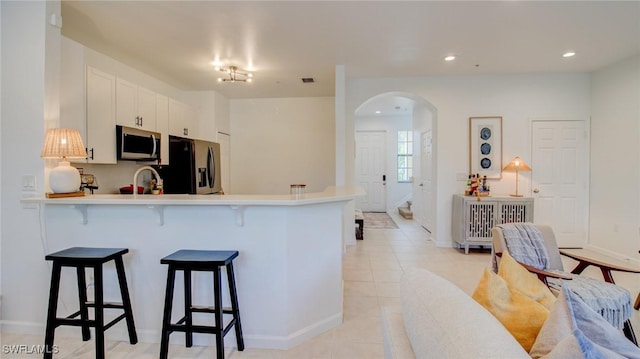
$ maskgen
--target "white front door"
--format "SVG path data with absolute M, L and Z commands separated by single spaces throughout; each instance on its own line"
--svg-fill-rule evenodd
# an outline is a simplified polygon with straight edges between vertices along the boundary
M 587 244 L 588 192 L 588 166 L 586 136 L 586 125 L 584 121 L 532 121 L 532 184 L 535 200 L 534 221 L 539 224 L 547 224 L 552 226 L 559 247 L 582 247 Z
M 356 131 L 356 182 L 366 190 L 366 196 L 359 197 L 355 200 L 357 208 L 363 211 L 378 212 L 386 212 L 386 151 L 386 131 Z
M 420 210 L 417 218 L 420 225 L 429 231 L 432 231 L 433 219 L 433 168 L 432 161 L 433 157 L 432 152 L 432 129 L 421 133 L 420 146 L 420 180 L 417 188 L 418 190 L 414 198 L 419 201 L 418 205 Z

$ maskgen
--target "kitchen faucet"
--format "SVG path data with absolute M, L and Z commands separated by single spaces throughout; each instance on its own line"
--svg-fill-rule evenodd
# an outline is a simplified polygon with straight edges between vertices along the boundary
M 139 175 L 142 171 L 147 170 L 151 171 L 156 177 L 158 183 L 161 183 L 161 179 L 158 172 L 152 167 L 150 166 L 143 166 L 136 170 L 134 174 L 133 179 L 133 187 L 132 192 L 134 197 L 136 197 L 138 192 L 137 188 L 138 188 L 137 184 L 137 180 Z

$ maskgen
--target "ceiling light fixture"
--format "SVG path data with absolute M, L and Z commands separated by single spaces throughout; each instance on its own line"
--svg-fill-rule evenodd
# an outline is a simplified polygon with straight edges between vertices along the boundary
M 443 59 L 446 61 L 452 61 L 456 59 L 456 56 L 452 55 L 448 55 L 450 56 L 447 56 Z
M 251 83 L 253 75 L 247 72 L 243 72 L 236 66 L 229 66 L 228 68 L 220 67 L 216 67 L 216 70 L 227 73 L 229 78 L 218 78 L 218 82 L 246 82 Z
M 562 55 L 562 56 L 566 58 L 572 57 L 576 55 L 576 53 L 574 52 L 567 52 Z

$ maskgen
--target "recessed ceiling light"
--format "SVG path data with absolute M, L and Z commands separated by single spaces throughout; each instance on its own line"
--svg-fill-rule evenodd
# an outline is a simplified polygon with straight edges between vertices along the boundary
M 376 110 L 375 113 L 376 114 L 381 114 L 381 111 L 380 110 Z
M 456 56 L 452 55 L 448 55 L 450 56 L 447 56 L 443 59 L 446 61 L 452 61 L 456 59 Z
M 576 55 L 576 53 L 574 52 L 567 52 L 562 55 L 562 56 L 566 58 L 572 57 Z

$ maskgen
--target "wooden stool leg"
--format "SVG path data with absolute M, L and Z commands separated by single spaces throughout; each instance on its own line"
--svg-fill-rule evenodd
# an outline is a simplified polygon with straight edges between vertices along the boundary
M 171 317 L 173 297 L 175 278 L 175 268 L 171 265 L 169 265 L 167 275 L 167 282 L 166 287 L 163 320 L 161 343 L 160 352 L 160 359 L 166 359 L 168 355 L 169 336 L 171 333 L 170 327 L 171 323 Z
M 115 258 L 115 262 L 120 290 L 125 314 L 125 318 L 127 326 L 130 342 L 130 344 L 135 344 L 138 342 L 137 333 L 135 327 L 134 319 L 133 315 L 131 302 L 127 284 L 123 261 L 122 256 Z
M 238 351 L 244 351 L 244 343 L 242 333 L 240 316 L 237 295 L 237 291 L 235 283 L 235 278 L 233 266 L 231 261 L 230 263 L 226 265 L 231 304 L 232 306 L 233 316 L 235 320 L 235 325 L 234 323 Z
M 634 332 L 631 325 L 631 321 L 627 319 L 624 324 L 623 331 L 624 335 L 635 345 L 638 346 L 637 340 Z
M 224 338 L 223 309 L 222 304 L 221 281 L 221 274 L 220 267 L 216 267 L 213 272 L 214 278 L 214 305 L 215 325 L 216 347 L 217 359 L 224 359 Z
M 79 299 L 79 304 L 81 320 L 83 321 L 82 330 L 82 337 L 83 341 L 88 341 L 90 338 L 90 332 L 88 322 L 89 318 L 88 314 L 87 299 L 87 288 L 85 274 L 85 268 L 79 265 L 76 269 L 77 275 L 77 279 Z
M 57 324 L 57 306 L 59 291 L 61 268 L 59 264 L 54 261 L 52 269 L 52 273 L 50 289 L 48 309 L 47 320 L 45 334 L 45 349 L 44 358 L 47 359 L 52 358 L 53 351 L 54 335 Z
M 193 343 L 192 318 L 192 297 L 191 274 L 191 270 L 184 269 L 184 302 L 185 324 L 185 336 L 185 343 L 186 347 L 192 347 Z
M 94 274 L 95 310 L 95 355 L 96 359 L 105 359 L 104 317 L 104 308 L 103 285 L 103 277 L 102 264 L 94 265 Z

